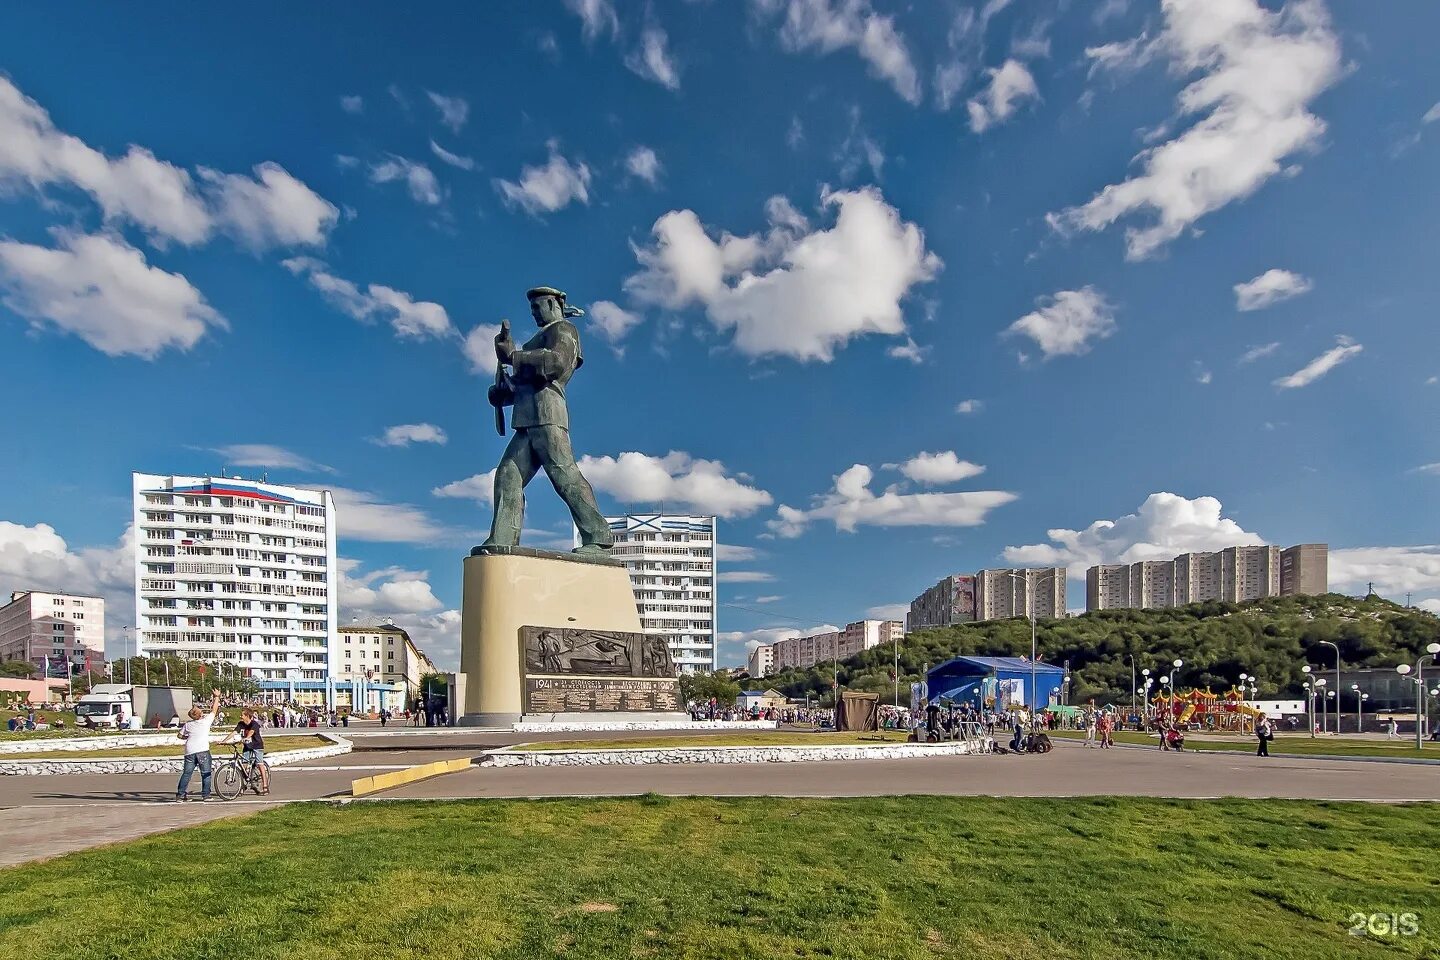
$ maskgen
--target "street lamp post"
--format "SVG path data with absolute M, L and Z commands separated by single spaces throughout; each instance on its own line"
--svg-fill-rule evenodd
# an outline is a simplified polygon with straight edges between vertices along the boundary
M 1036 697 L 1036 675 L 1037 641 L 1034 597 L 1035 587 L 1047 577 L 1053 578 L 1054 570 L 1035 578 L 1035 585 L 1027 584 L 1027 592 L 1029 604 L 1029 617 L 1032 629 L 1032 648 L 1030 660 L 1030 684 L 1028 688 L 1028 710 L 1029 726 L 1032 732 L 1035 728 L 1035 714 L 1034 701 Z M 1026 581 L 1025 577 L 1012 571 L 1006 573 L 1013 580 Z
M 1340 708 L 1339 691 L 1341 688 L 1341 666 L 1340 651 L 1338 645 L 1331 641 L 1319 640 L 1319 644 L 1331 646 L 1335 651 L 1336 662 L 1335 669 L 1334 691 L 1336 692 L 1336 708 L 1337 712 L 1336 731 L 1337 736 L 1340 731 L 1340 716 L 1339 712 Z
M 1411 679 L 1416 685 L 1416 750 L 1423 750 L 1423 730 L 1424 724 L 1423 705 L 1425 692 L 1423 678 L 1423 667 L 1426 660 L 1434 660 L 1436 655 L 1440 653 L 1440 642 L 1433 642 L 1426 647 L 1426 655 L 1419 657 L 1414 665 L 1415 677 Z M 1401 664 L 1395 668 L 1401 676 L 1407 676 L 1413 671 L 1410 664 Z
M 1129 661 L 1132 668 L 1132 679 L 1131 692 L 1132 696 L 1131 711 L 1133 715 L 1135 711 L 1136 687 L 1136 666 L 1133 654 L 1125 654 Z
M 1364 696 L 1360 691 L 1358 683 L 1351 683 L 1351 689 L 1356 696 L 1357 710 L 1357 733 L 1363 733 L 1363 702 Z
M 1312 675 L 1312 667 L 1307 664 L 1302 667 L 1302 673 L 1306 675 L 1305 686 L 1307 693 L 1307 714 L 1311 737 L 1314 738 L 1316 734 L 1316 726 L 1314 722 L 1315 705 L 1314 700 L 1317 694 L 1318 686 L 1316 677 Z
M 1172 694 L 1175 692 L 1178 685 L 1179 676 L 1184 660 L 1176 658 L 1172 664 L 1173 668 L 1172 676 L 1174 680 L 1172 684 Z
M 1328 681 L 1322 677 L 1315 680 L 1316 691 L 1316 695 L 1320 702 L 1321 716 L 1321 733 L 1324 734 L 1328 733 L 1328 710 L 1326 696 L 1326 691 L 1322 689 L 1327 685 Z

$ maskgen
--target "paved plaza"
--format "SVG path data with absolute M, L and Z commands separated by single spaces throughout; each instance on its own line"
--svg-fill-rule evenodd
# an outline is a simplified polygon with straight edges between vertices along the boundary
M 1115 795 L 1186 798 L 1239 797 L 1377 801 L 1381 802 L 1440 801 L 1440 765 L 1376 761 L 1254 757 L 1244 753 L 1169 753 L 1135 748 L 1104 751 L 1064 743 L 1049 755 L 952 757 L 912 760 L 796 763 L 472 769 L 381 793 L 377 800 L 632 795 L 645 794 L 735 796 L 854 796 L 915 794 L 1036 797 Z M 175 788 L 175 775 L 71 775 L 0 778 L 0 865 L 10 865 L 295 802 L 347 799 L 352 779 L 432 761 L 473 756 L 502 745 L 547 738 L 501 731 L 443 730 L 354 735 L 356 753 L 277 769 L 272 796 L 206 804 L 167 804 Z M 555 739 L 583 739 L 570 733 Z

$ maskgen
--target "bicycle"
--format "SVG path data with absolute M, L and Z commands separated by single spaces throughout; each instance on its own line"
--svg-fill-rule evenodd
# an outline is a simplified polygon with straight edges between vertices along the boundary
M 234 800 L 246 789 L 252 789 L 256 794 L 261 794 L 262 774 L 262 767 L 267 780 L 270 774 L 269 764 L 263 760 L 258 763 L 244 758 L 244 744 L 235 743 L 231 745 L 231 756 L 217 765 L 214 775 L 217 795 L 223 800 Z

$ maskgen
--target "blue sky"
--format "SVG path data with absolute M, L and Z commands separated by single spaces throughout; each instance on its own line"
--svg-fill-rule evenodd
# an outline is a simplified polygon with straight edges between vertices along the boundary
M 65 587 L 109 596 L 112 626 L 128 623 L 128 472 L 235 471 L 340 491 L 343 616 L 395 615 L 446 663 L 456 655 L 460 558 L 489 525 L 485 478 L 503 449 L 484 399 L 490 334 L 503 316 L 528 329 L 525 288 L 552 283 L 590 312 L 580 324 L 588 362 L 570 387 L 574 440 L 606 510 L 689 510 L 721 514 L 723 663 L 738 662 L 746 641 L 884 611 L 950 573 L 1009 563 L 1093 564 L 1250 542 L 1330 542 L 1332 587 L 1440 602 L 1437 304 L 1435 171 L 1440 154 L 1440 67 L 1423 40 L 1440 29 L 1440 7 L 1228 0 L 879 3 L 835 0 L 664 3 L 540 0 L 527 4 L 246 8 L 244 17 L 183 5 L 145 15 L 96 4 L 15 5 L 0 13 L 0 365 L 11 404 L 0 498 L 0 588 Z M 542 480 L 530 491 L 529 543 L 564 538 L 569 521 Z M 1083 582 L 1070 580 L 1070 606 L 1083 606 Z

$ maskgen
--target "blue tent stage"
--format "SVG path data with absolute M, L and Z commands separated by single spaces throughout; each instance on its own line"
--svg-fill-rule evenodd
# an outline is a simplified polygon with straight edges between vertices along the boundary
M 931 702 L 951 701 L 958 704 L 984 702 L 993 698 L 997 708 L 1011 704 L 1044 706 L 1057 701 L 1050 692 L 1061 687 L 1065 674 L 1065 668 L 1036 661 L 1033 666 L 1029 658 L 960 656 L 932 668 L 927 675 L 928 696 Z M 1032 668 L 1038 696 L 1032 697 L 1031 684 Z

